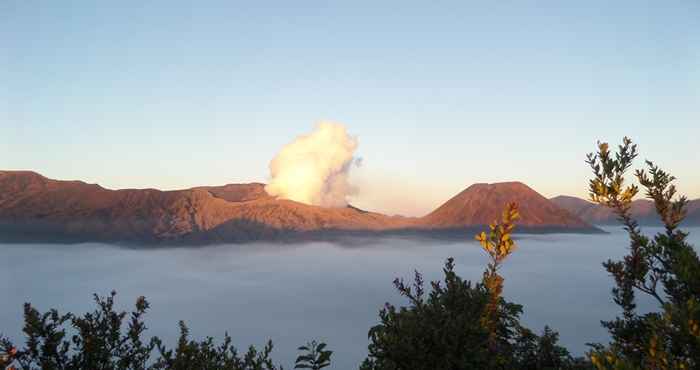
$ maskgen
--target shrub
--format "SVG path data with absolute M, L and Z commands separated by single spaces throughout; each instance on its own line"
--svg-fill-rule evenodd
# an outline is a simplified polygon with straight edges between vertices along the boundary
M 199 342 L 189 340 L 187 327 L 180 321 L 181 336 L 174 351 L 167 349 L 159 338 L 143 339 L 146 328 L 143 318 L 150 306 L 144 297 L 137 298 L 135 310 L 128 314 L 129 321 L 125 324 L 127 313 L 114 311 L 114 299 L 117 293 L 113 292 L 107 297 L 93 296 L 98 309 L 81 317 L 70 313 L 61 316 L 55 308 L 42 314 L 29 304 L 24 305 L 24 333 L 26 337 L 25 349 L 19 350 L 6 338 L 0 338 L 0 349 L 11 355 L 0 365 L 6 366 L 14 362 L 23 370 L 43 369 L 48 370 L 98 369 L 103 370 L 189 369 L 266 370 L 278 370 L 269 357 L 273 347 L 269 341 L 261 352 L 251 346 L 243 356 L 239 356 L 227 333 L 221 345 L 216 346 L 212 337 Z M 152 358 L 154 348 L 160 356 Z
M 692 246 L 686 242 L 687 233 L 677 229 L 686 213 L 687 198 L 676 197 L 675 178 L 647 160 L 647 169 L 634 172 L 639 183 L 646 191 L 646 196 L 653 201 L 656 211 L 666 229 L 652 238 L 645 236 L 630 212 L 632 200 L 639 191 L 639 186 L 625 183 L 625 176 L 637 155 L 637 146 L 625 137 L 617 152 L 612 156 L 607 143 L 599 143 L 597 153 L 588 155 L 587 161 L 593 171 L 594 177 L 590 182 L 590 193 L 592 201 L 613 208 L 630 237 L 629 253 L 620 261 L 608 261 L 603 265 L 616 281 L 612 292 L 614 300 L 622 310 L 622 317 L 602 323 L 610 332 L 612 340 L 609 346 L 594 345 L 590 355 L 592 361 L 600 369 L 694 369 L 700 367 L 700 261 Z M 643 314 L 637 312 L 636 293 L 641 293 L 653 298 L 658 304 L 659 311 Z
M 408 299 L 408 306 L 396 307 L 387 303 L 379 313 L 380 323 L 369 330 L 369 355 L 361 366 L 361 370 L 430 370 L 489 369 L 563 369 L 572 368 L 578 364 L 564 348 L 557 345 L 558 335 L 546 327 L 541 338 L 519 324 L 519 316 L 522 312 L 522 306 L 508 302 L 501 297 L 504 279 L 498 274 L 498 269 L 507 256 L 515 250 L 515 244 L 511 237 L 518 214 L 516 204 L 508 204 L 504 212 L 501 223 L 491 223 L 489 232 L 479 234 L 477 238 L 491 259 L 481 282 L 476 284 L 464 280 L 456 274 L 454 260 L 450 257 L 445 263 L 443 280 L 431 283 L 431 291 L 426 295 L 422 274 L 416 272 L 412 284 L 408 285 L 401 279 L 395 279 L 394 284 L 399 293 Z

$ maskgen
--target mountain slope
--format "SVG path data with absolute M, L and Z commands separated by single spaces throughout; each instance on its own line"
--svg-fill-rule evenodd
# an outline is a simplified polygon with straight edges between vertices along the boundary
M 558 207 L 547 199 L 524 184 L 517 182 L 509 182 L 493 184 L 474 184 L 463 191 L 423 218 L 420 223 L 423 227 L 438 228 L 456 228 L 477 225 L 485 225 L 500 218 L 504 205 L 509 202 L 516 202 L 519 206 L 521 217 L 517 224 L 525 227 L 587 229 L 593 229 L 590 225 L 574 215 Z
M 53 181 L 33 172 L 6 172 L 0 172 L 0 238 L 18 240 L 52 238 L 58 240 L 158 241 L 182 239 L 195 240 L 255 240 L 290 231 L 304 232 L 323 229 L 358 230 L 375 230 L 401 227 L 407 224 L 407 218 L 385 216 L 348 207 L 335 209 L 310 206 L 290 201 L 273 199 L 265 193 L 262 184 L 229 185 L 221 187 L 204 187 L 174 191 L 162 191 L 151 189 L 108 190 L 96 185 L 75 181 Z
M 587 222 L 599 225 L 619 225 L 616 214 L 610 208 L 587 201 L 580 198 L 568 196 L 558 196 L 551 199 L 551 201 L 560 207 L 576 215 Z M 657 215 L 652 201 L 647 199 L 637 199 L 632 202 L 631 213 L 634 218 L 642 225 L 660 225 L 661 221 Z M 700 225 L 700 199 L 690 201 L 687 207 L 688 213 L 683 225 L 690 226 L 695 226 Z
M 700 199 L 696 199 L 689 202 L 688 207 L 688 213 L 686 218 L 684 222 L 687 225 L 700 226 Z
M 441 237 L 439 230 L 466 228 L 484 225 L 499 217 L 505 203 L 515 201 L 519 203 L 522 217 L 521 230 L 588 232 L 596 230 L 575 216 L 559 208 L 533 190 L 521 183 L 477 184 L 470 187 L 424 218 L 409 218 L 364 211 L 351 206 L 340 208 L 324 208 L 271 197 L 264 191 L 264 184 L 258 183 L 198 187 L 184 190 L 164 191 L 153 189 L 108 190 L 98 185 L 75 181 L 52 180 L 33 172 L 23 171 L 0 171 L 0 241 L 106 241 L 129 242 L 181 242 L 204 243 L 279 239 L 284 240 L 362 232 L 400 233 L 405 232 Z

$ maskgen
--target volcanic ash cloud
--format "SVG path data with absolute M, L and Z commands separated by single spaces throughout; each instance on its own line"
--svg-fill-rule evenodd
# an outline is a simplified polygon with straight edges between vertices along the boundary
M 288 199 L 307 204 L 328 207 L 342 207 L 347 205 L 347 197 L 354 190 L 348 181 L 349 171 L 355 159 L 353 155 L 358 145 L 357 139 L 349 135 L 345 127 L 341 124 L 326 122 L 321 122 L 312 133 L 300 136 L 292 142 L 283 147 L 270 163 L 271 182 L 264 188 L 268 194 L 281 198 Z

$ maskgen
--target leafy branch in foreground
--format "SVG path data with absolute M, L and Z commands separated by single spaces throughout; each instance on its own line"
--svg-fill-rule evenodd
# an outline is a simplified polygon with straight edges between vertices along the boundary
M 320 343 L 313 341 L 304 346 L 298 348 L 299 351 L 304 351 L 303 354 L 298 356 L 295 362 L 295 369 L 307 369 L 318 370 L 330 366 L 330 359 L 333 352 L 331 351 L 325 350 L 326 344 L 322 342 Z
M 503 289 L 503 277 L 498 274 L 498 270 L 505 259 L 515 250 L 516 246 L 512 238 L 512 233 L 515 227 L 515 222 L 519 217 L 518 208 L 516 203 L 508 203 L 502 215 L 502 219 L 500 224 L 496 220 L 489 225 L 490 230 L 488 235 L 483 231 L 475 237 L 480 243 L 482 247 L 488 254 L 491 259 L 483 276 L 483 283 L 489 293 L 489 302 L 486 307 L 482 319 L 482 324 L 489 330 L 489 343 L 493 348 L 496 344 L 496 329 L 498 310 L 498 306 Z
M 625 184 L 625 176 L 637 155 L 637 147 L 629 138 L 625 138 L 613 156 L 607 143 L 599 143 L 597 153 L 588 154 L 587 159 L 594 176 L 589 185 L 591 200 L 614 210 L 629 235 L 630 243 L 628 254 L 620 261 L 609 260 L 603 265 L 613 277 L 616 285 L 612 291 L 614 300 L 622 309 L 623 317 L 603 323 L 613 337 L 609 347 L 594 345 L 590 355 L 592 362 L 600 369 L 691 369 L 700 366 L 700 262 L 694 248 L 685 241 L 688 234 L 677 228 L 685 216 L 687 200 L 684 196 L 676 197 L 675 178 L 651 162 L 646 160 L 647 170 L 637 170 L 635 174 L 637 181 L 645 190 L 646 197 L 654 202 L 655 209 L 666 230 L 650 238 L 644 235 L 630 211 L 633 198 L 639 191 L 639 186 Z M 642 314 L 638 313 L 635 292 L 640 292 L 653 298 L 658 304 L 661 311 Z

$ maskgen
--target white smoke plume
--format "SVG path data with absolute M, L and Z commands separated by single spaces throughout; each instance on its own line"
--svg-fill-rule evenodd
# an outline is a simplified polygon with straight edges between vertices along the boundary
M 342 207 L 347 205 L 347 198 L 354 190 L 348 180 L 349 171 L 356 160 L 353 155 L 358 145 L 357 139 L 349 135 L 344 125 L 328 122 L 320 122 L 312 133 L 298 137 L 292 142 L 284 146 L 269 164 L 271 180 L 265 189 L 268 194 L 281 198 L 288 199 L 307 204 L 328 207 Z

